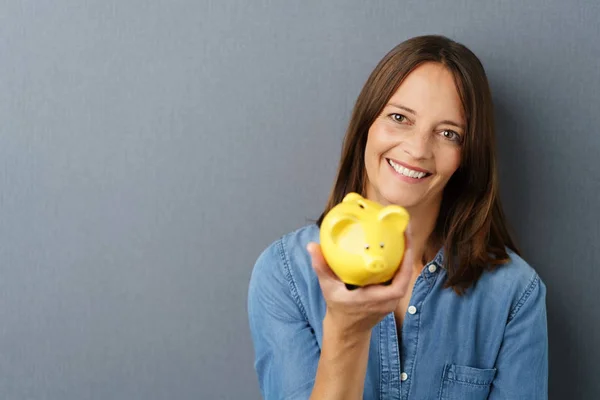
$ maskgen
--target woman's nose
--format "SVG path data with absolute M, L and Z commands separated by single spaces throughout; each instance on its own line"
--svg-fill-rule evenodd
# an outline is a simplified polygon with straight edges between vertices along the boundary
M 432 157 L 432 146 L 431 139 L 430 135 L 425 133 L 420 132 L 416 132 L 411 135 L 405 138 L 403 146 L 404 151 L 414 159 L 426 159 Z

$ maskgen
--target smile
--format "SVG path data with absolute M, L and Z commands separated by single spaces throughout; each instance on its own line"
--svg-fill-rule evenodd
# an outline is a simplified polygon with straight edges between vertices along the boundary
M 396 163 L 390 159 L 386 159 L 389 165 L 398 173 L 403 176 L 415 179 L 422 179 L 431 175 L 431 173 L 424 172 L 412 170 Z

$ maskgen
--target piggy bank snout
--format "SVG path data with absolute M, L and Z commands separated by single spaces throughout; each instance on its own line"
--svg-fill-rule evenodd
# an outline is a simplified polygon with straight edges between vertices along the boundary
M 367 270 L 371 271 L 372 272 L 380 272 L 384 270 L 386 265 L 384 260 L 382 259 L 384 258 L 377 257 L 375 258 L 371 258 L 368 262 L 366 266 Z

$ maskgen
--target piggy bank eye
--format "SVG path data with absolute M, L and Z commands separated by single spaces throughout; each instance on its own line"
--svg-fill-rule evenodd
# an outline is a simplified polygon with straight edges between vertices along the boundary
M 359 203 L 360 204 L 358 204 L 361 209 L 364 209 L 365 208 L 364 205 Z
M 384 248 L 384 243 L 382 243 L 384 242 L 380 243 L 380 248 Z
M 368 250 L 370 247 L 367 243 L 364 248 L 366 249 L 364 250 Z

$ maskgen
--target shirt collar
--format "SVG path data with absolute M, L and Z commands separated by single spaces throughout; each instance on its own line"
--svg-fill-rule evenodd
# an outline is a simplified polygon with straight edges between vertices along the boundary
M 438 251 L 435 257 L 434 258 L 430 263 L 435 263 L 437 267 L 444 268 L 444 259 L 445 253 L 443 245 Z

